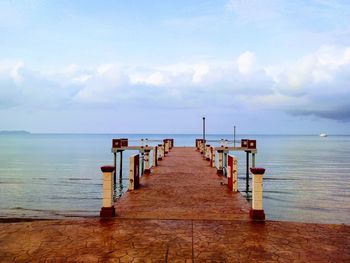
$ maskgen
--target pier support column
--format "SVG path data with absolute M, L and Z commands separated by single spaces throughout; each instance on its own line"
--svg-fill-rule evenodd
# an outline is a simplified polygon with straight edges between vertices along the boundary
M 223 173 L 223 150 L 219 150 L 217 151 L 218 153 L 218 161 L 217 174 L 222 175 Z
M 253 180 L 252 195 L 252 208 L 250 211 L 250 216 L 253 220 L 264 221 L 265 219 L 265 214 L 263 208 L 263 176 L 265 172 L 265 168 L 250 168 L 251 173 L 253 174 L 252 178 Z
M 151 173 L 150 166 L 150 151 L 149 149 L 145 149 L 144 154 L 144 164 L 145 162 L 144 174 L 149 174 Z
M 129 185 L 128 189 L 130 190 L 134 190 L 139 188 L 139 175 L 140 177 L 139 170 L 140 172 L 139 165 L 139 159 L 140 159 L 138 154 L 137 154 L 130 157 L 130 161 L 129 180 Z
M 100 217 L 114 217 L 115 215 L 114 203 L 113 196 L 114 186 L 113 173 L 115 172 L 115 168 L 112 166 L 103 166 L 102 165 L 101 170 L 103 174 L 103 205 L 100 211 Z

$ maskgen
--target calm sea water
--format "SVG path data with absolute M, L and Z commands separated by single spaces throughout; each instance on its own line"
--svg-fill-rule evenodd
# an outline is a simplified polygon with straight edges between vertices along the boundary
M 61 218 L 85 216 L 98 216 L 101 205 L 102 186 L 100 166 L 113 163 L 113 155 L 110 150 L 112 138 L 126 137 L 133 141 L 143 138 L 156 139 L 168 137 L 175 139 L 175 146 L 193 146 L 195 138 L 201 135 L 133 135 L 127 134 L 109 135 L 31 134 L 29 135 L 0 135 L 0 217 Z M 343 223 L 350 224 L 350 136 L 331 136 L 324 138 L 317 136 L 300 136 L 250 135 L 245 137 L 256 139 L 258 148 L 257 161 L 257 166 L 265 167 L 267 171 L 264 180 L 264 208 L 268 219 L 295 221 L 327 223 Z M 239 157 L 239 189 L 244 192 L 245 186 L 245 155 L 241 153 L 231 153 Z M 128 157 L 134 152 L 125 152 L 123 165 L 125 178 L 117 188 L 117 196 L 127 189 Z M 219 139 L 223 138 L 232 139 L 230 135 L 208 135 L 207 139 Z

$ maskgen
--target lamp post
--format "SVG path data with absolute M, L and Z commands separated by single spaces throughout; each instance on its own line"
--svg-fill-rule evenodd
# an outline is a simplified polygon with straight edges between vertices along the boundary
M 205 132 L 205 117 L 201 118 L 203 119 L 203 153 L 205 153 L 206 147 Z

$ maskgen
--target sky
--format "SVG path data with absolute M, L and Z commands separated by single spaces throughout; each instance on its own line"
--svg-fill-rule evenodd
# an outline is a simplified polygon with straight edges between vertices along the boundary
M 112 1 L 0 0 L 0 130 L 26 130 L 37 133 L 201 133 L 202 117 L 206 117 L 207 133 L 232 133 L 235 124 L 239 133 L 264 134 L 350 134 L 350 1 L 330 0 L 208 0 L 146 1 L 140 0 Z

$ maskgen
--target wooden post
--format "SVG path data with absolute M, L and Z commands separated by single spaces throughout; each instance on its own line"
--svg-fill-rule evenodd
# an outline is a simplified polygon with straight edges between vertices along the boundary
M 250 211 L 250 217 L 254 220 L 264 221 L 265 219 L 265 214 L 263 208 L 263 176 L 265 172 L 265 168 L 251 168 L 250 170 L 252 173 L 253 180 L 252 195 L 252 208 Z
M 113 173 L 115 170 L 113 166 L 103 166 L 102 165 L 101 170 L 103 174 L 103 205 L 100 211 L 100 216 L 103 217 L 111 217 L 115 216 L 114 202 L 113 197 L 114 188 Z

